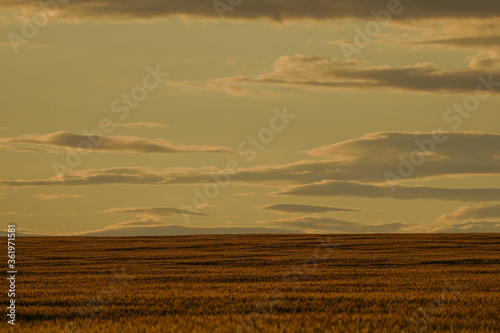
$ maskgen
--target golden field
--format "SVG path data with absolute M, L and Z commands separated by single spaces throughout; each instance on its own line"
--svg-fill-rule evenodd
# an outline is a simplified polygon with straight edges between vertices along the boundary
M 16 283 L 16 332 L 340 332 L 500 332 L 500 234 L 364 234 L 360 235 L 227 235 L 113 238 L 62 237 L 43 238 L 19 237 L 16 241 L 17 278 Z M 10 331 L 5 314 L 0 330 Z M 7 304 L 8 285 L 6 281 L 2 304 Z M 5 250 L 3 256 L 6 264 L 7 259 Z

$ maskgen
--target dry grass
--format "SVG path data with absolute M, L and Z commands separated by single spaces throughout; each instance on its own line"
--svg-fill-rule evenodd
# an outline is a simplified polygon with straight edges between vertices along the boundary
M 500 234 L 466 234 L 378 235 L 338 235 L 326 236 L 304 235 L 231 235 L 131 238 L 18 238 L 16 242 L 18 265 L 17 294 L 18 332 L 203 332 L 351 332 L 500 332 Z M 0 329 L 8 331 L 5 317 Z M 5 291 L 2 295 L 5 305 L 8 298 Z

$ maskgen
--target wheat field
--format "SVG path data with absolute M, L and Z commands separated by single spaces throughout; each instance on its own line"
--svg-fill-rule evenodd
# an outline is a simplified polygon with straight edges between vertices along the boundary
M 361 235 L 221 235 L 119 238 L 54 237 L 46 238 L 20 237 L 17 241 L 18 277 L 16 285 L 17 332 L 332 332 L 500 332 L 500 234 L 365 234 Z M 9 332 L 9 325 L 3 320 L 0 329 Z M 7 293 L 1 294 L 6 305 Z

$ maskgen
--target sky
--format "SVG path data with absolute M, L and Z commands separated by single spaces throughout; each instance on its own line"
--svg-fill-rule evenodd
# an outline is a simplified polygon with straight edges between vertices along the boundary
M 500 23 L 500 2 L 492 0 L 347 1 L 222 0 L 158 1 L 62 0 L 16 1 L 0 3 L 0 113 L 0 219 L 3 225 L 15 224 L 22 235 L 56 235 L 131 236 L 236 233 L 363 233 L 500 232 Z

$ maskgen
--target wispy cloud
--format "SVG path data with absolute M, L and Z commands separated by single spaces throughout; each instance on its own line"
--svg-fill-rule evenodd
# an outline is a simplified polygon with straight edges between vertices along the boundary
M 272 71 L 255 77 L 237 76 L 214 80 L 213 83 L 223 81 L 230 84 L 252 89 L 252 85 L 257 85 L 259 91 L 263 86 L 269 89 L 290 88 L 305 90 L 343 90 L 366 91 L 380 90 L 398 92 L 426 93 L 433 94 L 473 94 L 480 85 L 479 77 L 492 82 L 492 86 L 498 88 L 500 84 L 500 68 L 493 67 L 475 66 L 472 62 L 468 68 L 445 69 L 429 62 L 399 67 L 394 67 L 387 65 L 375 66 L 366 61 L 358 60 L 341 61 L 327 56 L 315 55 L 308 56 L 297 54 L 293 56 L 282 56 L 274 64 Z M 500 88 L 489 92 L 482 86 L 483 94 L 488 93 L 499 94 Z
M 156 216 L 169 216 L 181 214 L 188 214 L 192 215 L 209 216 L 203 213 L 191 211 L 187 211 L 175 208 L 165 207 L 125 207 L 123 208 L 114 208 L 102 211 L 104 213 L 141 213 Z
M 57 236 L 58 234 L 53 232 L 47 231 L 42 231 L 30 228 L 17 228 L 16 231 L 16 235 L 23 236 L 46 236 L 44 237 L 51 236 Z
M 390 171 L 397 174 L 401 159 L 417 158 L 420 162 L 411 175 L 411 179 L 476 176 L 478 175 L 493 176 L 500 174 L 500 135 L 491 133 L 475 132 L 442 132 L 448 139 L 442 144 L 430 143 L 434 134 L 430 132 L 381 132 L 368 134 L 360 138 L 343 141 L 309 150 L 308 154 L 317 159 L 300 160 L 292 163 L 241 168 L 233 172 L 214 167 L 194 168 L 177 168 L 159 169 L 130 167 L 80 170 L 65 174 L 60 178 L 16 180 L 0 180 L 0 186 L 92 185 L 107 184 L 149 184 L 153 185 L 168 184 L 172 185 L 203 184 L 214 182 L 214 174 L 220 173 L 227 174 L 232 183 L 262 186 L 277 188 L 288 187 L 292 185 L 311 184 L 325 180 L 350 181 L 365 183 L 381 183 L 387 181 L 383 173 Z
M 361 211 L 358 209 L 343 208 L 333 207 L 320 206 L 297 204 L 273 204 L 269 205 L 261 206 L 258 208 L 265 210 L 269 210 L 274 211 L 280 213 L 316 213 L 337 212 L 346 212 Z
M 76 134 L 68 132 L 58 132 L 45 135 L 27 135 L 19 137 L 9 138 L 0 138 L 0 142 L 20 144 L 40 145 L 54 147 L 66 147 L 82 149 L 89 147 L 94 151 L 100 151 L 120 153 L 228 153 L 233 152 L 232 148 L 217 146 L 187 145 L 174 144 L 169 141 L 162 139 L 153 139 L 130 136 L 104 136 Z
M 114 184 L 162 184 L 168 182 L 168 178 L 159 174 L 148 168 L 138 168 L 130 167 L 128 168 L 119 168 L 97 169 L 82 170 L 71 173 L 65 174 L 60 177 L 56 176 L 48 179 L 38 180 L 24 180 L 0 181 L 0 186 L 39 186 L 62 185 L 91 185 Z
M 34 197 L 41 200 L 52 200 L 68 198 L 80 198 L 84 197 L 83 195 L 79 195 L 63 194 L 35 194 Z
M 427 199 L 477 202 L 486 201 L 500 201 L 500 189 L 496 188 L 439 188 L 424 186 L 416 186 L 412 187 L 400 185 L 394 185 L 394 192 L 388 185 L 366 184 L 357 182 L 341 181 L 330 181 L 326 180 L 321 182 L 293 187 L 274 193 L 276 195 L 314 196 L 349 196 L 371 198 L 387 198 L 404 200 Z
M 129 221 L 116 224 L 97 230 L 73 234 L 71 235 L 80 236 L 111 236 L 115 237 L 126 236 L 164 236 L 187 235 L 225 234 L 253 234 L 302 233 L 294 229 L 258 227 L 196 227 L 173 225 L 169 225 L 153 220 L 144 217 L 143 219 L 134 221 Z
M 170 126 L 154 122 L 136 122 L 134 123 L 114 123 L 115 126 L 129 128 L 170 128 Z
M 472 220 L 491 220 L 491 219 L 500 221 L 500 204 L 496 204 L 494 205 L 486 205 L 464 206 L 460 207 L 456 210 L 454 212 L 442 215 L 436 222 L 445 223 L 461 221 Z
M 498 221 L 469 221 L 437 226 L 429 229 L 429 232 L 448 233 L 496 233 L 500 232 L 500 220 Z
M 26 152 L 48 152 L 55 153 L 56 151 L 52 149 L 43 148 L 39 147 L 30 147 L 13 145 L 13 146 L 0 145 L 0 151 L 7 151 Z
M 404 223 L 391 223 L 367 224 L 324 217 L 310 216 L 304 216 L 302 217 L 286 218 L 275 220 L 267 220 L 257 221 L 259 223 L 275 227 L 279 227 L 299 230 L 304 232 L 313 233 L 329 232 L 336 233 L 369 233 L 400 232 L 405 230 L 409 226 Z
M 411 44 L 430 45 L 445 45 L 457 47 L 462 48 L 471 48 L 484 47 L 490 50 L 496 48 L 500 48 L 500 35 L 494 35 L 486 36 L 482 35 L 478 36 L 462 37 L 454 37 L 439 39 L 433 39 L 414 41 L 410 41 Z
M 61 6 L 60 14 L 56 19 L 65 19 L 126 20 L 147 20 L 173 16 L 205 18 L 218 19 L 212 1 L 196 0 L 187 2 L 170 0 L 153 0 L 145 2 L 139 2 L 131 0 L 123 0 L 118 6 L 113 0 L 72 0 Z M 371 18 L 369 10 L 386 10 L 388 6 L 387 0 L 372 0 L 368 3 L 358 1 L 338 0 L 323 1 L 312 3 L 306 0 L 295 0 L 293 6 L 286 0 L 255 0 L 247 5 L 243 4 L 229 12 L 228 19 L 243 20 L 253 20 L 261 18 L 265 18 L 275 21 L 301 20 L 305 19 L 324 20 L 347 18 Z M 476 1 L 456 0 L 451 3 L 444 0 L 422 0 L 418 1 L 400 3 L 398 8 L 405 8 L 398 15 L 394 15 L 393 20 L 403 20 L 453 18 L 461 19 L 468 18 L 488 18 L 500 16 L 500 6 L 497 1 L 480 0 Z M 1 2 L 0 10 L 9 10 L 13 9 L 31 11 L 40 9 L 37 4 L 27 0 Z
M 240 96 L 277 96 L 280 94 L 276 91 L 261 89 L 247 88 L 236 82 L 231 78 L 226 79 L 219 79 L 208 81 L 203 82 L 191 81 L 183 81 L 179 82 L 169 81 L 164 84 L 185 89 L 196 89 L 208 91 L 217 91 L 226 93 L 231 95 Z

